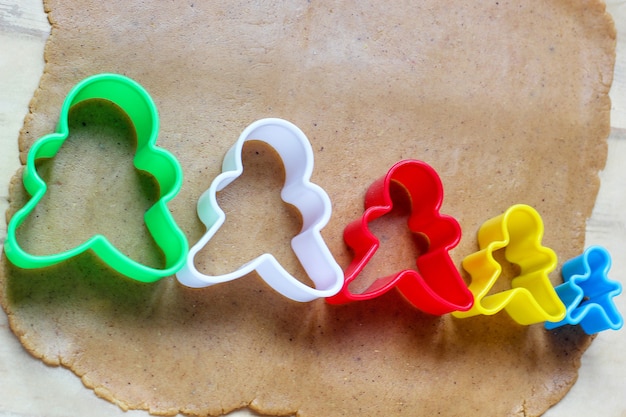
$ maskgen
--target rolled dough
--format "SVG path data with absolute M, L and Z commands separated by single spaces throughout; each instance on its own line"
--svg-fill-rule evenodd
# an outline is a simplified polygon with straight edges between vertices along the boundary
M 314 182 L 325 188 L 333 202 L 333 217 L 322 233 L 339 263 L 346 267 L 351 257 L 341 238 L 344 225 L 361 215 L 364 190 L 401 158 L 425 160 L 439 172 L 446 192 L 442 211 L 460 220 L 464 238 L 452 254 L 456 263 L 477 248 L 475 235 L 481 223 L 517 203 L 532 204 L 544 218 L 545 244 L 555 250 L 561 263 L 583 250 L 585 224 L 598 193 L 598 172 L 605 164 L 615 43 L 614 25 L 599 1 L 387 2 L 291 1 L 287 2 L 185 1 L 49 1 L 45 3 L 53 29 L 46 48 L 46 68 L 20 137 L 22 161 L 34 140 L 54 130 L 65 93 L 82 78 L 100 72 L 120 72 L 140 82 L 155 99 L 162 119 L 159 143 L 179 157 L 185 173 L 184 187 L 170 207 L 192 244 L 205 232 L 195 214 L 195 202 L 220 170 L 222 157 L 244 127 L 260 117 L 281 117 L 296 123 L 310 138 L 315 154 Z M 368 302 L 329 307 L 323 300 L 302 304 L 283 299 L 252 274 L 235 282 L 199 290 L 184 288 L 172 276 L 152 285 L 135 283 L 110 271 L 90 254 L 46 270 L 20 270 L 1 257 L 1 302 L 21 343 L 48 364 L 68 366 L 97 394 L 125 408 L 141 408 L 157 414 L 219 415 L 244 406 L 265 414 L 312 416 L 434 416 L 537 416 L 563 397 L 575 380 L 580 359 L 591 340 L 579 328 L 569 327 L 548 332 L 540 325 L 520 327 L 503 314 L 459 320 L 449 316 L 433 317 L 413 309 L 396 292 Z M 44 163 L 60 194 L 41 207 L 37 220 L 25 225 L 20 235 L 24 244 L 55 251 L 77 236 L 65 227 L 115 234 L 117 246 L 148 262 L 159 262 L 159 256 L 136 217 L 111 217 L 109 204 L 133 212 L 155 196 L 150 182 L 120 168 L 126 160 L 103 141 L 132 140 L 124 126 L 86 143 L 84 150 L 68 147 L 66 155 Z M 286 242 L 299 228 L 299 216 L 278 199 L 282 168 L 269 149 L 254 143 L 245 150 L 246 177 L 219 195 L 229 221 L 196 262 L 206 271 L 231 270 L 265 250 L 273 253 L 295 274 L 302 273 Z M 386 257 L 366 280 L 405 266 L 408 260 L 394 256 L 401 242 L 383 241 Z M 26 199 L 19 171 L 13 180 L 8 218 Z M 103 180 L 71 168 L 74 163 L 93 167 Z M 101 193 L 115 187 L 115 199 L 101 198 Z M 390 238 L 404 234 L 387 224 Z M 56 215 L 77 211 L 66 221 Z M 555 285 L 561 281 L 556 272 L 550 277 Z M 86 132 L 77 125 L 77 137 Z

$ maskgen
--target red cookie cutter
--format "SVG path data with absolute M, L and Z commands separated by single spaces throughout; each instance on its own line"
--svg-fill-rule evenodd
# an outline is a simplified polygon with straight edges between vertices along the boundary
M 354 259 L 344 272 L 344 284 L 339 293 L 325 300 L 331 304 L 341 304 L 353 301 L 373 299 L 396 287 L 410 303 L 422 311 L 439 316 L 454 311 L 467 311 L 473 306 L 474 298 L 447 252 L 457 245 L 461 237 L 461 228 L 454 218 L 439 213 L 443 197 L 443 189 L 440 178 L 434 169 L 424 162 L 415 160 L 404 160 L 395 164 L 384 177 L 373 183 L 368 190 L 365 197 L 365 211 L 361 219 L 352 222 L 344 229 L 344 240 L 354 253 Z M 394 206 L 390 193 L 390 186 L 392 182 L 402 185 L 408 193 L 411 203 L 411 213 L 408 220 L 408 227 L 412 233 L 421 234 L 428 239 L 428 250 L 416 258 L 417 270 L 408 269 L 377 279 L 363 293 L 352 293 L 347 287 L 362 271 L 380 246 L 380 241 L 369 230 L 368 223 L 390 212 Z

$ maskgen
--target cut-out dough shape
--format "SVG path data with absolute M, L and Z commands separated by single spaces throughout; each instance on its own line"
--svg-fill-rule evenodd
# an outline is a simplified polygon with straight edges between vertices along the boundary
M 208 230 L 190 250 L 185 265 L 177 274 L 178 280 L 184 285 L 195 288 L 200 288 L 237 279 L 254 271 L 269 285 L 282 295 L 296 301 L 306 302 L 318 298 L 332 296 L 340 289 L 343 281 L 343 273 L 321 236 L 320 230 L 328 223 L 332 211 L 330 199 L 322 188 L 310 182 L 313 166 L 313 153 L 309 140 L 299 128 L 291 123 L 281 119 L 270 118 L 259 120 L 248 126 L 225 155 L 222 166 L 222 173 L 215 178 L 208 189 L 200 197 L 197 206 L 197 214 Z M 292 238 L 291 245 L 293 250 L 304 269 L 315 285 L 313 288 L 301 282 L 283 268 L 272 254 L 264 253 L 231 273 L 213 276 L 203 274 L 198 271 L 194 263 L 195 256 L 211 239 L 226 220 L 226 215 L 217 202 L 216 194 L 243 174 L 242 150 L 244 143 L 249 140 L 257 140 L 267 143 L 277 152 L 283 162 L 285 170 L 285 182 L 281 192 L 281 198 L 286 202 L 296 207 L 301 213 L 303 223 L 301 232 Z

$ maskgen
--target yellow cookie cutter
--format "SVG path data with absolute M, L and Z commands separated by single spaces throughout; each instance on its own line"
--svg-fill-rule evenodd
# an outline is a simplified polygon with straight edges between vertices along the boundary
M 547 276 L 557 267 L 557 257 L 553 250 L 541 245 L 544 230 L 543 221 L 535 209 L 527 205 L 520 204 L 512 206 L 502 214 L 487 221 L 480 227 L 478 234 L 479 251 L 469 255 L 463 260 L 462 266 L 471 275 L 471 283 L 469 287 L 475 298 L 474 306 L 466 312 L 457 311 L 452 313 L 455 318 L 466 318 L 481 314 L 492 315 L 504 309 L 518 324 L 527 325 L 547 321 L 559 321 L 565 317 L 566 309 Z M 503 248 L 506 260 L 520 267 L 520 274 L 511 280 L 511 289 L 487 295 L 502 273 L 502 265 L 494 259 L 494 252 Z

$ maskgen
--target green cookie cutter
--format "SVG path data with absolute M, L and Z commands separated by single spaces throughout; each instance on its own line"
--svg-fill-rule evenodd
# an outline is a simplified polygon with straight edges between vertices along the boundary
M 59 124 L 55 132 L 42 137 L 34 143 L 28 154 L 23 174 L 23 185 L 32 198 L 14 214 L 9 223 L 4 248 L 7 258 L 16 266 L 26 269 L 44 268 L 63 262 L 90 249 L 115 271 L 141 282 L 152 282 L 175 273 L 184 265 L 188 249 L 187 239 L 174 220 L 166 204 L 181 190 L 183 178 L 182 170 L 176 158 L 169 152 L 155 145 L 159 126 L 158 112 L 152 98 L 137 82 L 119 74 L 98 74 L 82 80 L 68 94 L 61 109 Z M 153 268 L 134 261 L 114 247 L 104 235 L 96 234 L 80 245 L 63 252 L 41 256 L 28 253 L 17 242 L 16 231 L 46 193 L 47 185 L 37 173 L 35 162 L 42 158 L 51 158 L 55 156 L 69 135 L 68 116 L 71 107 L 83 101 L 100 98 L 110 101 L 120 107 L 129 117 L 135 128 L 137 139 L 137 148 L 134 160 L 134 167 L 153 175 L 159 185 L 159 200 L 145 212 L 144 219 L 147 228 L 164 254 L 165 265 L 163 269 Z

